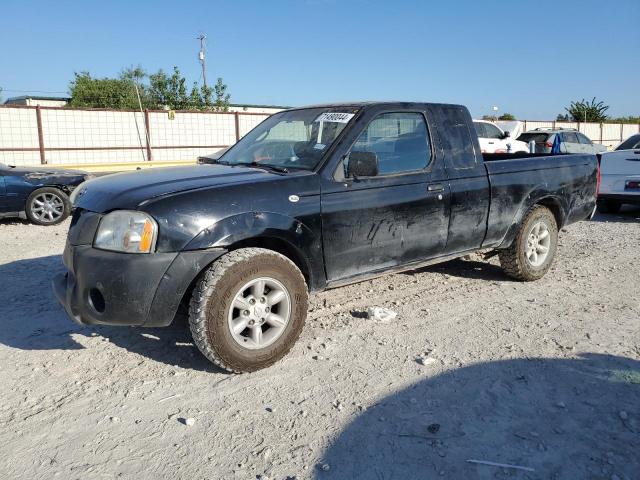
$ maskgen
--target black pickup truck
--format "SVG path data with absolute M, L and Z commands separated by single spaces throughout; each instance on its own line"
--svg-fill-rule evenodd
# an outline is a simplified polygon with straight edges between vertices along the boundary
M 82 324 L 168 326 L 180 312 L 188 312 L 193 339 L 206 358 L 232 372 L 249 372 L 265 367 L 282 358 L 297 340 L 306 319 L 309 293 L 358 281 L 384 273 L 452 259 L 480 249 L 496 252 L 506 274 L 523 281 L 538 280 L 548 271 L 555 255 L 559 228 L 592 216 L 596 203 L 598 167 L 595 155 L 481 154 L 468 109 L 458 105 L 395 102 L 321 105 L 284 111 L 267 118 L 212 164 L 138 171 L 93 179 L 76 189 L 72 198 L 74 209 L 63 260 L 69 272 L 54 279 L 54 291 L 71 318 Z

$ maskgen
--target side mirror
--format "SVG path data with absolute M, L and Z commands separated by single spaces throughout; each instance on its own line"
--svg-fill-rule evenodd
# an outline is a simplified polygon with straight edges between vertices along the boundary
M 509 138 L 511 135 L 509 131 L 505 131 L 504 134 L 503 138 Z
M 353 178 L 362 177 L 370 177 L 377 176 L 379 172 L 378 167 L 378 158 L 375 152 L 357 151 L 353 151 L 348 155 L 347 177 Z

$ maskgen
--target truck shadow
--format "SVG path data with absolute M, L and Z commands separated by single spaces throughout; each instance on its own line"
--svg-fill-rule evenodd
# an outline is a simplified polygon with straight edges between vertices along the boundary
M 633 205 L 623 205 L 618 213 L 613 214 L 597 212 L 591 220 L 595 222 L 603 222 L 607 223 L 611 222 L 622 223 L 640 223 L 640 207 Z
M 510 478 L 515 479 L 616 478 L 625 479 L 637 478 L 640 465 L 640 362 L 632 359 L 600 354 L 584 354 L 576 358 L 529 358 L 480 363 L 433 376 L 378 401 L 353 420 L 327 449 L 316 473 L 316 479 L 402 479 L 425 478 L 476 479 Z M 469 458 L 525 467 L 534 471 L 468 463 Z
M 52 256 L 21 260 L 0 265 L 0 277 L 3 283 L 0 292 L 0 343 L 13 348 L 24 350 L 71 350 L 84 348 L 81 342 L 76 340 L 78 335 L 89 337 L 101 337 L 122 348 L 156 361 L 184 368 L 221 373 L 222 371 L 209 362 L 193 344 L 186 321 L 178 319 L 169 327 L 161 328 L 95 326 L 79 326 L 68 318 L 53 294 L 50 281 L 55 274 L 64 270 L 60 254 Z
M 27 220 L 22 218 L 16 217 L 6 217 L 4 218 L 0 218 L 0 228 L 4 225 L 31 225 L 31 223 Z M 45 228 L 47 227 L 43 227 L 41 228 Z
M 515 280 L 507 276 L 503 271 L 500 266 L 481 261 L 455 259 L 447 262 L 428 266 L 405 272 L 404 273 L 410 275 L 417 273 L 441 273 L 461 278 L 487 280 L 501 282 L 515 282 Z

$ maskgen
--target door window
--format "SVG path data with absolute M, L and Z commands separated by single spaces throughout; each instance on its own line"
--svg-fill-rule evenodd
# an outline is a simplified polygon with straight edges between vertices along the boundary
M 486 133 L 484 128 L 484 124 L 481 122 L 474 122 L 474 126 L 478 137 L 481 138 L 486 138 Z
M 570 143 L 577 144 L 579 143 L 576 133 L 572 132 L 565 132 L 563 133 L 562 134 L 562 141 L 566 143 Z
M 353 146 L 350 152 L 372 152 L 376 154 L 378 161 L 378 167 L 379 175 L 384 175 L 408 172 L 424 169 L 431 160 L 431 150 L 427 126 L 423 115 L 419 113 L 385 113 L 374 118 L 360 135 Z
M 580 143 L 583 144 L 588 145 L 592 145 L 592 141 L 587 137 L 584 135 L 580 133 L 578 133 L 576 134 L 578 138 Z
M 503 135 L 503 133 L 494 125 L 490 124 L 486 124 L 484 125 L 486 132 L 486 138 L 497 139 L 502 139 Z

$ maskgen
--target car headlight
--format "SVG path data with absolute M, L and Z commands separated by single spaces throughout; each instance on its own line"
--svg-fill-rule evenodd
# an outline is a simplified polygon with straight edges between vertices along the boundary
M 95 248 L 113 251 L 129 253 L 151 253 L 155 248 L 158 228 L 157 224 L 153 218 L 145 213 L 137 211 L 130 211 L 118 210 L 105 215 L 101 220 L 93 244 Z

